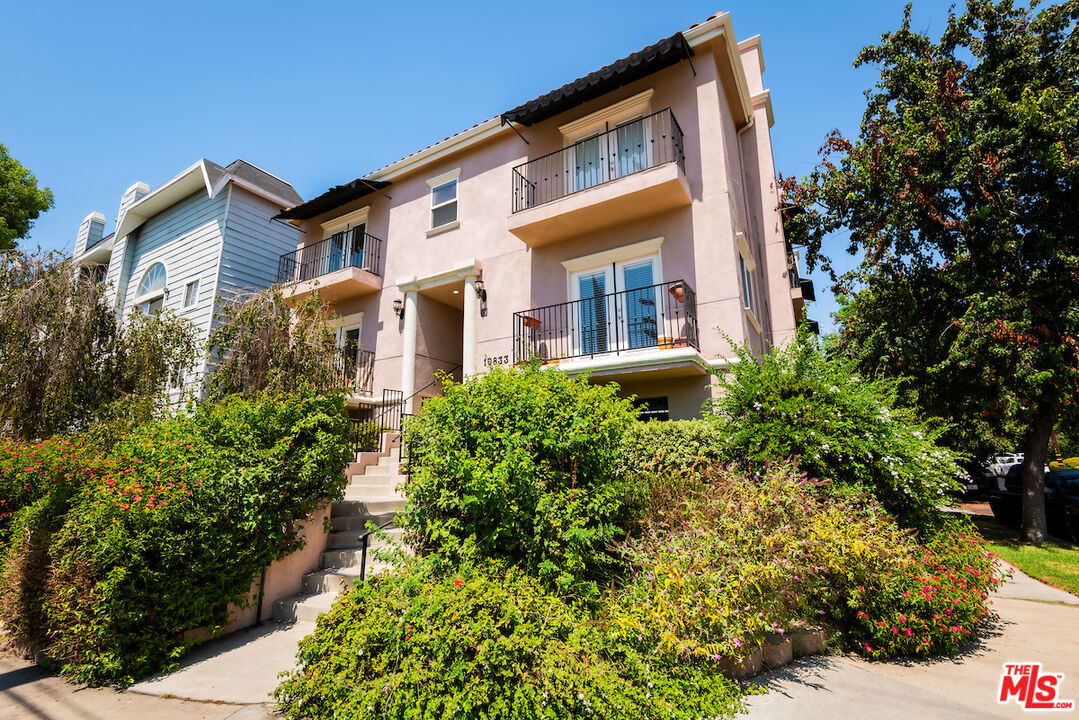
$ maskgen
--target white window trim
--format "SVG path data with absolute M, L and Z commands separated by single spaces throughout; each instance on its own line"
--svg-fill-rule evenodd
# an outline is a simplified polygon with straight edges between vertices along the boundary
M 157 298 L 158 297 L 167 298 L 169 293 L 168 289 L 169 271 L 167 264 L 163 261 L 157 260 L 150 263 L 143 272 L 140 277 L 136 290 L 140 289 L 150 269 L 154 266 L 159 264 L 165 269 L 165 283 L 160 289 L 152 291 L 136 297 L 133 302 L 136 308 L 147 302 Z
M 575 291 L 574 278 L 583 272 L 634 260 L 653 259 L 654 283 L 665 282 L 663 274 L 661 248 L 665 238 L 661 236 L 656 238 L 564 261 L 561 263 L 567 272 L 566 280 L 567 286 L 567 301 L 574 301 Z
M 639 116 L 646 116 L 651 114 L 651 100 L 654 90 L 650 88 L 631 97 L 601 109 L 575 121 L 559 126 L 559 132 L 563 135 L 564 143 L 567 146 L 608 129 L 608 125 L 614 126 Z
M 426 181 L 430 189 L 429 195 L 428 236 L 458 227 L 460 223 L 460 182 L 461 168 L 456 168 Z M 456 204 L 456 216 L 454 220 L 437 226 L 433 225 L 434 211 L 438 208 L 447 206 L 452 203 Z M 455 198 L 436 205 L 434 201 L 433 191 L 438 188 L 451 182 L 455 182 Z
M 359 312 L 341 316 L 334 318 L 328 322 L 329 326 L 337 331 L 357 326 L 362 326 L 364 316 L 365 312 Z
M 426 182 L 431 189 L 442 185 L 451 180 L 459 179 L 462 169 L 460 168 L 456 168 L 440 175 L 426 180 Z
M 195 278 L 184 284 L 184 296 L 182 302 L 182 308 L 183 310 L 194 308 L 198 306 L 199 300 L 198 296 L 201 289 L 201 278 Z M 188 287 L 193 284 L 196 284 L 195 293 L 193 300 L 190 304 L 187 303 L 188 295 Z
M 358 225 L 366 225 L 368 221 L 370 206 L 366 206 L 342 216 L 336 217 L 321 224 L 323 231 L 323 239 L 329 238 L 338 232 L 345 230 L 349 230 Z
M 663 236 L 655 238 L 563 261 L 561 263 L 566 270 L 572 273 L 591 268 L 646 256 L 658 253 L 665 240 Z

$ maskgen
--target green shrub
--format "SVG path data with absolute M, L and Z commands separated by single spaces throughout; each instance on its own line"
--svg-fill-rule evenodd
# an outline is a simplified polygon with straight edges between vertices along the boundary
M 852 361 L 831 358 L 803 333 L 798 339 L 758 359 L 748 348 L 736 348 L 739 362 L 732 363 L 728 374 L 719 376 L 723 392 L 712 404 L 717 413 L 707 416 L 729 440 L 730 458 L 747 467 L 759 468 L 771 461 L 792 458 L 812 477 L 828 479 L 849 487 L 870 489 L 889 511 L 913 516 L 924 515 L 943 500 L 946 492 L 958 489 L 959 468 L 953 453 L 935 444 L 942 431 L 916 418 L 910 411 L 895 407 L 895 382 L 883 378 L 865 379 L 856 374 Z
M 451 565 L 471 553 L 490 558 L 505 558 L 566 591 L 596 594 L 596 580 L 612 563 L 604 548 L 626 522 L 629 488 L 618 478 L 621 439 L 636 414 L 630 401 L 617 398 L 616 389 L 533 368 L 522 370 L 496 369 L 462 383 L 444 382 L 445 397 L 428 400 L 407 426 L 406 439 L 415 443 L 410 455 L 411 477 L 403 487 L 409 502 L 403 519 L 417 548 L 441 556 Z
M 641 652 L 676 663 L 717 656 L 736 656 L 763 643 L 769 634 L 782 634 L 801 626 L 825 624 L 838 630 L 841 645 L 872 656 L 928 654 L 952 650 L 960 639 L 967 638 L 989 614 L 987 592 L 998 583 L 986 545 L 948 521 L 926 538 L 924 550 L 914 532 L 900 528 L 871 496 L 825 497 L 805 476 L 775 464 L 753 479 L 719 468 L 703 482 L 685 482 L 680 500 L 666 495 L 666 511 L 656 514 L 639 537 L 628 539 L 619 547 L 635 568 L 634 579 L 614 598 L 606 621 L 616 630 L 620 641 L 631 643 Z
M 48 513 L 33 505 L 22 511 L 27 541 L 11 546 L 6 559 L 4 621 L 23 646 L 37 646 L 69 676 L 83 682 L 128 681 L 171 665 L 194 641 L 188 631 L 203 627 L 212 631 L 227 621 L 229 603 L 242 603 L 262 567 L 300 547 L 299 525 L 314 509 L 340 493 L 345 482 L 341 471 L 348 459 L 347 420 L 342 399 L 262 394 L 248 399 L 230 398 L 219 404 L 201 406 L 194 415 L 163 420 L 140 427 L 117 442 L 107 454 L 84 460 L 70 504 L 53 503 Z M 38 570 L 47 578 L 43 588 L 28 574 L 26 558 L 47 548 Z M 75 455 L 57 455 L 53 471 L 68 472 Z M 39 609 L 28 612 L 27 597 L 40 597 Z
M 604 632 L 590 620 L 588 613 L 555 595 L 517 567 L 486 564 L 462 567 L 450 575 L 432 575 L 421 566 L 407 568 L 352 588 L 336 602 L 332 610 L 319 618 L 316 631 L 300 643 L 300 667 L 274 693 L 286 718 L 317 720 L 375 718 L 482 718 L 486 720 L 546 718 L 692 718 L 730 715 L 737 705 L 738 690 L 717 672 L 706 673 L 692 667 L 664 672 L 649 662 L 606 651 Z
M 664 422 L 648 421 L 631 423 L 623 438 L 622 462 L 624 473 L 649 471 L 679 473 L 698 472 L 727 457 L 727 444 L 721 430 L 713 423 L 703 420 L 683 420 Z

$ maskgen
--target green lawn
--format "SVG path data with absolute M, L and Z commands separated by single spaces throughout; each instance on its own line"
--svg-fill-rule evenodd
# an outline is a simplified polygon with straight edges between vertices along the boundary
M 989 542 L 991 550 L 1028 575 L 1054 587 L 1079 595 L 1079 547 L 1054 540 L 1040 545 L 1028 545 L 1018 542 L 1016 529 L 1007 527 L 997 522 L 990 516 L 972 516 L 978 528 Z

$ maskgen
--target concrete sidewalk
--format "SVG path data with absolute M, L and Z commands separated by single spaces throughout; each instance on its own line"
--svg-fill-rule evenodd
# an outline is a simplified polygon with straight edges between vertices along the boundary
M 738 718 L 765 720 L 796 717 L 807 720 L 854 716 L 893 720 L 914 718 L 957 719 L 1031 717 L 1014 702 L 1003 706 L 996 703 L 1003 663 L 1041 661 L 1046 672 L 1065 673 L 1058 698 L 1079 701 L 1079 598 L 1036 581 L 1015 569 L 1012 578 L 994 594 L 994 608 L 1001 619 L 986 637 L 952 657 L 922 661 L 870 662 L 853 656 L 809 657 L 756 679 L 769 693 L 747 699 L 748 710 Z M 1063 712 L 1064 717 L 1075 717 L 1079 712 Z
M 184 657 L 178 670 L 146 679 L 132 686 L 127 692 L 192 700 L 247 704 L 272 702 L 270 695 L 279 682 L 278 674 L 295 668 L 298 642 L 316 629 L 314 623 L 281 624 L 270 622 L 260 627 L 242 630 L 200 646 Z
M 86 688 L 73 685 L 59 677 L 47 675 L 31 663 L 6 655 L 0 655 L 0 718 L 5 720 L 268 720 L 273 717 L 268 705 L 241 705 L 217 703 L 200 703 L 154 697 L 104 688 Z

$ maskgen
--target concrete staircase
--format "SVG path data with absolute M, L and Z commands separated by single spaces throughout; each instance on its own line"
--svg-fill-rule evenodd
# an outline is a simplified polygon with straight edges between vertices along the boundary
M 346 470 L 350 480 L 342 501 L 334 503 L 331 508 L 332 529 L 327 538 L 327 546 L 320 559 L 320 569 L 304 574 L 301 593 L 276 600 L 273 607 L 273 618 L 280 622 L 313 622 L 318 615 L 329 610 L 337 595 L 359 580 L 363 553 L 361 537 L 367 532 L 367 521 L 380 526 L 392 520 L 396 512 L 404 507 L 405 501 L 396 488 L 405 479 L 401 471 L 395 439 L 387 435 L 382 445 L 389 449 L 379 453 L 360 453 L 355 463 L 351 463 Z M 369 537 L 365 576 L 370 576 L 386 568 L 385 564 L 374 559 L 374 550 L 385 546 L 387 541 Z M 386 531 L 390 539 L 399 541 L 404 531 L 391 525 Z

